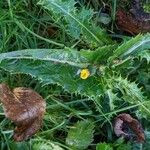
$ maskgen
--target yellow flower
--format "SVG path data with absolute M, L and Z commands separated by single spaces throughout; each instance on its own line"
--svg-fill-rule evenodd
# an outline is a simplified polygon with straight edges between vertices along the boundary
M 82 69 L 80 73 L 80 78 L 83 79 L 87 79 L 90 75 L 90 73 L 88 69 Z

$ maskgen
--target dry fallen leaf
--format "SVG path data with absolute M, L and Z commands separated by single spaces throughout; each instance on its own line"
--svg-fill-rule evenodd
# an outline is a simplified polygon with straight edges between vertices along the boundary
M 13 137 L 15 141 L 20 141 L 25 140 L 30 137 L 34 134 L 40 129 L 45 111 L 46 105 L 46 104 L 42 97 L 37 93 L 31 89 L 22 87 L 15 88 L 15 89 L 11 91 L 9 87 L 5 84 L 0 84 L 0 101 L 2 102 L 5 114 L 5 116 L 9 119 L 13 121 L 16 126 Z
M 132 3 L 130 11 L 125 11 L 124 9 L 120 9 L 117 11 L 116 16 L 117 24 L 121 30 L 128 32 L 134 35 L 135 34 L 141 33 L 150 32 L 150 13 L 148 13 L 144 12 L 144 11 L 140 3 L 140 0 L 132 0 Z
M 115 134 L 119 137 L 121 137 L 121 136 L 127 139 L 134 139 L 138 142 L 140 142 L 138 143 L 144 142 L 145 138 L 144 132 L 141 126 L 141 125 L 136 119 L 132 118 L 129 114 L 124 113 L 119 115 L 118 115 L 115 120 L 114 129 Z

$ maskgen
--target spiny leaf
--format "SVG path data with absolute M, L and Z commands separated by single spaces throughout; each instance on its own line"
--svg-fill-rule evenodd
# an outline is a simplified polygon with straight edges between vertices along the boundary
M 128 102 L 133 104 L 144 101 L 145 99 L 145 97 L 144 97 L 142 92 L 140 88 L 138 88 L 137 84 L 134 82 L 130 82 L 126 79 L 124 79 L 121 77 L 117 78 L 116 78 L 114 83 L 113 83 L 115 88 L 117 88 L 121 91 L 123 95 L 123 99 L 126 101 L 128 101 Z
M 116 78 L 114 83 L 113 84 L 114 87 L 119 89 L 122 93 L 122 99 L 123 97 L 124 101 L 126 101 L 132 104 L 136 104 L 138 107 L 138 111 L 136 112 L 140 113 L 141 116 L 146 118 L 150 116 L 150 112 L 149 108 L 150 106 L 150 102 L 147 98 L 147 97 L 144 96 L 143 93 L 140 88 L 138 88 L 137 84 L 134 82 L 130 82 L 126 79 L 124 79 L 120 77 L 121 78 Z
M 80 11 L 77 12 L 79 13 L 74 12 L 74 17 L 77 18 L 82 22 L 79 22 L 81 23 L 77 22 L 77 20 L 67 17 L 66 16 L 66 20 L 69 24 L 68 25 L 68 30 L 71 35 L 72 36 L 76 38 L 77 39 L 81 38 L 80 37 L 81 32 L 82 34 L 82 30 L 85 26 L 87 31 L 88 29 L 84 24 L 87 20 L 87 23 L 89 23 L 89 21 L 92 17 L 93 16 L 93 12 L 92 10 L 88 10 L 83 7 Z M 80 27 L 81 25 L 82 24 L 83 24 L 82 26 L 84 27 Z M 92 38 L 94 35 L 96 39 L 96 37 L 93 33 L 93 35 Z
M 106 91 L 107 97 L 108 95 L 109 102 L 109 106 L 111 111 L 113 111 L 114 110 L 116 106 L 115 106 L 114 102 L 119 99 L 116 94 L 113 93 L 111 89 L 110 89 Z
M 119 59 L 113 61 L 113 63 L 111 67 L 115 73 L 116 71 L 118 75 L 120 74 L 125 77 L 129 75 L 130 74 L 132 73 L 130 72 L 134 70 L 134 58 L 133 57 L 129 57 L 123 60 L 119 60 Z
M 96 150 L 113 150 L 113 148 L 109 145 L 111 144 L 104 143 L 100 143 L 96 145 Z
M 15 150 L 19 150 L 20 149 L 25 150 L 29 150 L 30 148 L 30 144 L 29 143 L 24 141 L 22 142 L 9 141 L 10 149 Z M 2 149 L 3 149 L 3 148 L 2 147 Z
M 81 149 L 81 150 L 85 149 L 90 145 L 93 140 L 93 137 L 94 127 L 93 123 L 87 120 L 78 122 L 69 130 L 68 135 L 66 139 L 66 143 L 73 148 L 77 149 Z
M 140 118 L 144 118 L 149 119 L 150 117 L 150 109 L 149 111 L 150 105 L 150 100 L 148 100 L 143 103 L 145 104 L 139 105 L 137 112 L 137 114 Z
M 50 61 L 50 63 L 54 63 L 67 64 L 71 66 L 79 67 L 80 68 L 84 68 L 88 66 L 89 65 L 95 64 L 99 64 L 105 60 L 105 62 L 110 55 L 111 57 L 112 52 L 116 47 L 116 45 L 107 45 L 109 46 L 104 46 L 96 49 L 95 51 L 87 50 L 81 50 L 80 52 L 74 49 L 67 48 L 63 49 L 34 49 L 20 50 L 7 53 L 1 53 L 0 56 L 0 61 L 4 60 L 5 59 L 24 59 L 35 60 L 46 61 Z
M 108 58 L 112 55 L 113 51 L 117 46 L 118 45 L 108 45 L 106 46 L 100 47 L 96 49 L 94 50 L 96 51 L 86 50 L 82 50 L 80 51 L 81 55 L 85 57 L 93 64 L 100 64 L 104 62 L 105 60 L 105 64 L 107 62 Z
M 64 149 L 50 141 L 43 142 L 39 141 L 35 141 L 34 143 L 33 141 L 32 148 L 34 150 L 38 150 L 36 149 L 41 150 L 62 150 Z
M 150 34 L 145 34 L 147 35 L 138 35 L 127 42 L 126 42 L 117 48 L 113 53 L 114 53 L 112 57 L 111 56 L 110 61 L 114 60 L 115 58 L 119 58 L 120 56 L 123 57 L 123 58 L 133 54 L 134 52 L 135 54 L 138 50 L 142 50 L 150 48 Z
M 82 67 L 87 67 L 87 69 L 89 64 L 90 64 L 91 59 L 90 61 L 86 56 L 81 55 L 80 52 L 72 50 L 42 50 L 38 50 L 34 49 L 36 50 L 28 50 L 12 52 L 8 53 L 4 53 L 0 55 L 0 67 L 12 73 L 20 73 L 29 74 L 33 77 L 35 77 L 39 79 L 43 84 L 57 84 L 61 86 L 67 91 L 84 95 L 92 97 L 92 96 L 96 97 L 102 94 L 103 90 L 103 85 L 99 84 L 101 80 L 102 77 L 98 76 L 91 76 L 86 79 L 86 81 L 81 79 L 78 73 Z M 89 70 L 91 74 L 91 72 L 93 70 Z M 93 54 L 93 52 L 91 56 L 92 58 Z
M 102 45 L 102 46 L 107 44 L 111 44 L 112 43 L 111 39 L 107 36 L 107 34 L 104 29 L 103 29 L 98 26 L 96 26 L 92 21 L 91 24 L 87 23 L 85 23 L 85 27 L 90 30 L 93 34 L 94 35 L 100 40 L 98 41 L 97 41 L 91 36 L 89 32 L 87 32 L 83 27 L 82 29 L 82 33 L 83 37 L 85 40 L 86 41 L 92 45 L 93 47 L 97 47 Z
M 42 5 L 44 8 L 49 10 L 65 19 L 66 23 L 67 23 L 66 27 L 66 31 L 73 37 L 77 39 L 79 39 L 80 35 L 82 34 L 84 39 L 90 43 L 94 44 L 95 45 L 102 45 L 110 43 L 111 40 L 109 39 L 107 35 L 103 30 L 98 27 L 96 27 L 92 22 L 91 24 L 91 19 L 93 16 L 93 11 L 89 9 L 90 10 L 85 9 L 84 6 L 81 10 L 77 10 L 77 8 L 73 5 L 75 5 L 75 1 L 73 0 L 40 0 L 38 4 Z M 64 21 L 60 22 L 63 23 L 63 22 Z
M 138 57 L 139 55 L 141 59 L 146 59 L 149 64 L 150 60 L 150 50 L 147 50 L 139 52 Z
M 68 64 L 68 65 L 72 66 L 83 67 L 87 67 L 89 65 L 88 60 L 86 57 L 82 57 L 78 51 L 69 49 L 52 49 L 54 50 L 46 49 L 31 49 L 33 50 L 29 50 L 13 51 L 14 52 L 0 54 L 0 61 L 4 60 L 5 59 L 21 59 L 32 60 L 49 61 L 52 63 Z
M 149 69 L 146 71 L 142 71 L 144 70 L 139 71 L 139 73 L 137 77 L 138 82 L 142 85 L 144 86 L 144 91 L 142 92 L 146 93 L 147 96 L 150 97 L 150 79 L 149 81 L 150 77 L 150 74 L 149 76 L 150 70 L 150 66 Z

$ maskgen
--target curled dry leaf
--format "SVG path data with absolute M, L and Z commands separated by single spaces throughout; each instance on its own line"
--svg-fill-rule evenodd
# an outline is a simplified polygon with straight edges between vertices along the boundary
M 136 119 L 132 118 L 129 114 L 124 113 L 119 115 L 118 115 L 115 120 L 114 129 L 115 134 L 119 137 L 121 137 L 121 136 L 127 139 L 134 139 L 138 142 L 140 142 L 138 143 L 144 142 L 145 138 L 144 132 L 140 124 Z
M 4 110 L 5 114 L 6 117 L 13 121 L 16 126 L 15 131 L 14 129 L 14 134 L 13 136 L 14 140 L 19 141 L 25 140 L 30 137 L 37 132 L 40 128 L 42 123 L 44 112 L 45 112 L 46 104 L 42 97 L 39 94 L 32 90 L 28 88 L 21 87 L 15 88 L 15 89 L 11 91 L 9 87 L 5 84 L 0 84 L 0 99 L 3 105 Z
M 121 30 L 128 32 L 134 35 L 135 34 L 137 34 L 141 32 L 143 33 L 148 32 L 150 32 L 150 13 L 148 13 L 144 12 L 144 11 L 141 5 L 140 4 L 140 0 L 133 0 L 132 3 L 131 8 L 129 12 L 124 11 L 126 10 L 120 9 L 118 10 L 116 14 L 117 25 L 118 25 Z

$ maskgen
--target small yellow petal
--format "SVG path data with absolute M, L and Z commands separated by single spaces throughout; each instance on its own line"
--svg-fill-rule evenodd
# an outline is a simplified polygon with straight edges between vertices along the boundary
M 88 69 L 82 69 L 80 73 L 80 78 L 83 79 L 87 79 L 90 75 L 90 73 Z

